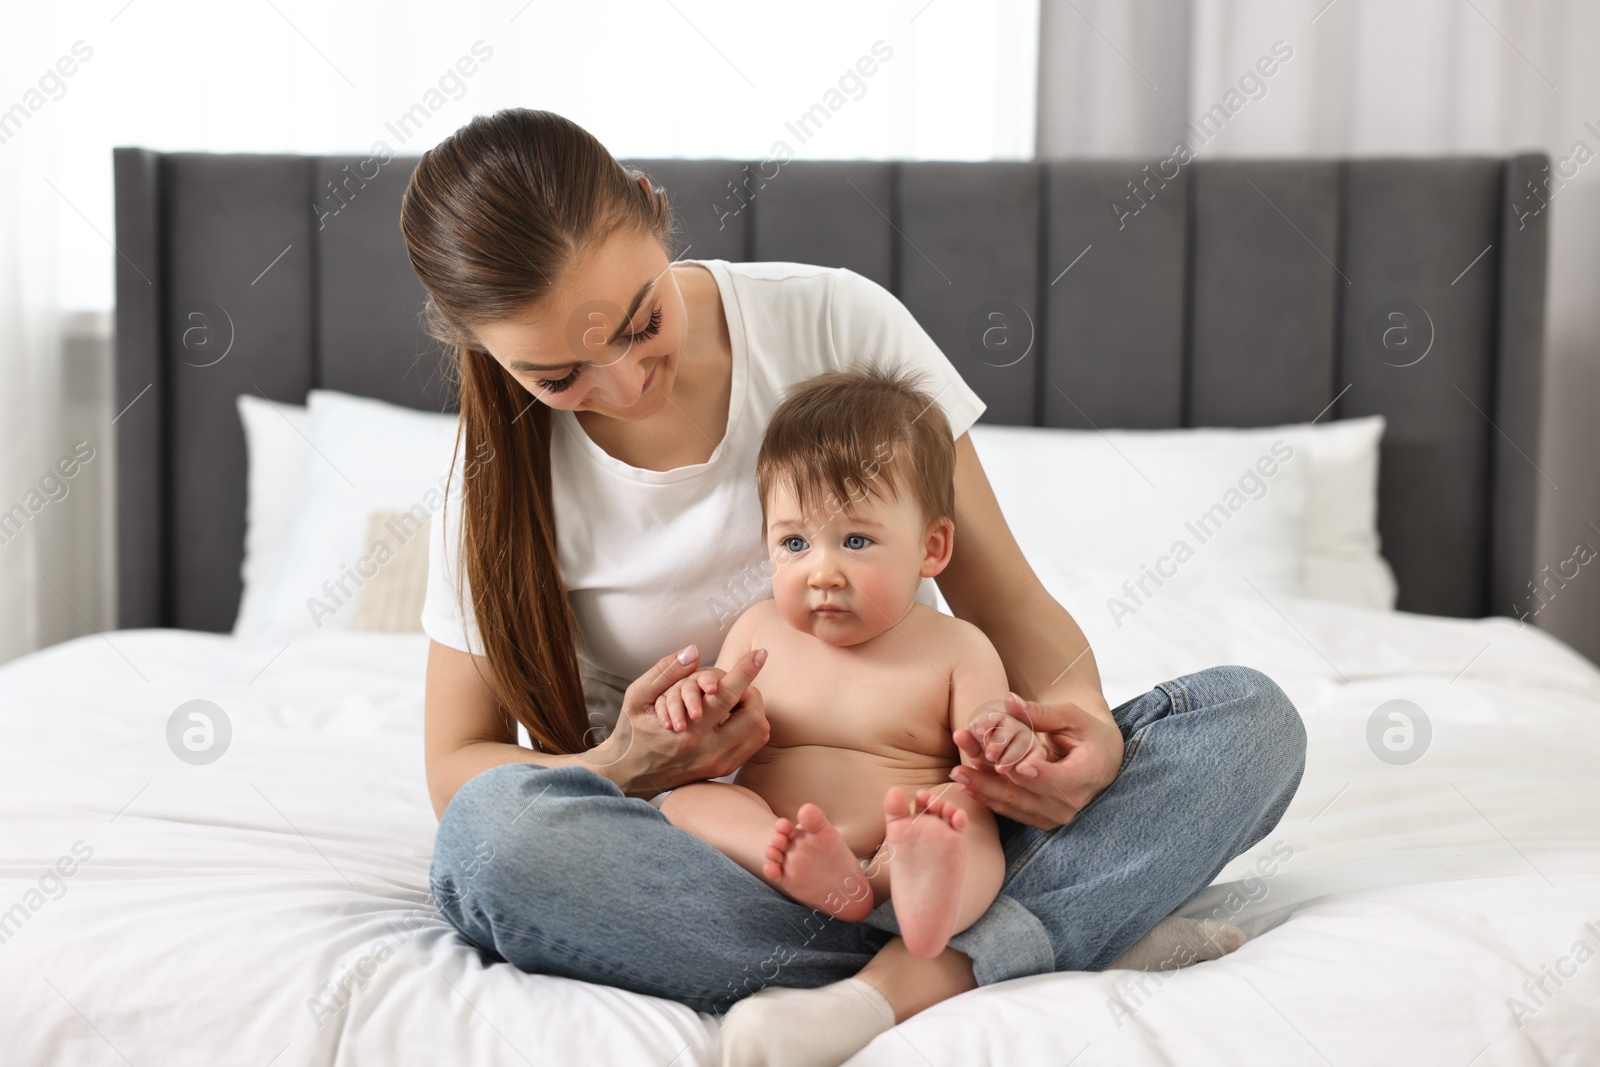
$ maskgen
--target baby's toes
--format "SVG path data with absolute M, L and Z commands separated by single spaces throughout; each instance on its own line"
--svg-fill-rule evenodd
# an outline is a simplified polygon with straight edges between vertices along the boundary
M 915 814 L 913 803 L 907 796 L 904 790 L 896 786 L 888 789 L 885 794 L 883 808 L 886 821 L 894 821 L 903 820 Z
M 956 817 L 960 816 L 964 818 L 965 814 L 959 806 L 942 796 L 938 796 L 930 799 L 927 809 L 929 813 L 934 815 L 953 825 L 959 826 L 955 821 Z
M 797 810 L 797 820 L 801 828 L 813 833 L 821 831 L 826 824 L 826 816 L 822 809 L 814 803 L 806 802 Z

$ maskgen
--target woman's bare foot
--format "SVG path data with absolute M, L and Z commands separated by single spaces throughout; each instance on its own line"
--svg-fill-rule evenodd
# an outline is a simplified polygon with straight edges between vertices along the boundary
M 763 876 L 775 887 L 796 901 L 825 911 L 834 917 L 851 922 L 859 921 L 872 911 L 874 904 L 872 891 L 858 861 L 837 830 L 817 805 L 805 802 L 797 811 L 797 825 L 786 818 L 778 817 L 763 867 Z
M 961 895 L 965 854 L 963 833 L 968 817 L 960 807 L 925 790 L 917 790 L 915 808 L 909 804 L 904 790 L 896 786 L 885 793 L 886 838 L 892 896 L 896 917 L 905 946 L 912 954 L 926 959 L 939 955 L 951 937 Z

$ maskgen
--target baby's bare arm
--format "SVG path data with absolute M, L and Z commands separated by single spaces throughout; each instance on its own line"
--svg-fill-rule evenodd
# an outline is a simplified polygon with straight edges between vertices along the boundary
M 757 623 L 760 616 L 766 609 L 766 602 L 757 602 L 740 614 L 731 627 L 719 652 L 715 665 L 718 670 L 725 672 L 753 648 L 753 637 L 758 629 Z
M 980 707 L 987 702 L 1003 702 L 1008 690 L 1008 682 L 1002 660 L 986 636 L 974 626 L 963 625 L 959 637 L 958 653 L 951 672 L 951 695 L 947 725 L 952 735 L 957 730 L 967 727 Z
M 994 813 L 982 801 L 966 794 L 953 781 L 939 788 L 938 794 L 967 813 L 968 823 L 964 835 L 966 851 L 962 898 L 954 929 L 959 933 L 983 914 L 1000 890 L 1004 877 L 1005 861 Z M 1004 699 L 1008 684 L 1002 660 L 986 636 L 975 627 L 965 626 L 961 637 L 961 653 L 952 671 L 950 708 L 947 724 L 951 732 L 966 725 L 975 710 L 986 701 Z

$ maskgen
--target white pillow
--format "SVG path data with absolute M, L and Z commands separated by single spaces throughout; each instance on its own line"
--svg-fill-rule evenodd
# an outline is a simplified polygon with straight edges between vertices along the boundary
M 1318 424 L 1303 424 L 1267 429 L 1262 433 L 1283 432 L 1290 441 L 1306 440 L 1311 456 L 1311 491 L 1307 519 L 1306 596 L 1387 610 L 1395 607 L 1398 588 L 1392 568 L 1382 554 L 1377 522 L 1378 504 L 1379 446 L 1387 422 L 1382 414 Z
M 1383 558 L 1377 525 L 1379 448 L 1387 420 L 1381 414 L 1315 424 L 1300 423 L 1233 431 L 1256 435 L 1264 441 L 1282 437 L 1310 454 L 1310 494 L 1307 513 L 1305 596 L 1386 610 L 1394 609 L 1398 586 L 1391 565 Z
M 1165 589 L 1242 588 L 1242 576 L 1267 595 L 1303 596 L 1310 459 L 1288 438 L 1234 430 L 1084 431 L 976 424 L 971 439 L 1024 555 L 1066 569 L 1088 568 L 1121 572 L 1127 582 L 1120 606 L 1108 603 L 1109 610 L 1131 613 Z
M 266 593 L 280 568 L 304 491 L 308 461 L 313 455 L 309 440 L 310 416 L 305 406 L 272 402 L 247 392 L 236 399 L 246 441 L 247 455 L 247 503 L 244 554 L 241 569 L 243 588 L 234 633 L 258 629 L 266 609 Z
M 1150 488 L 1111 447 L 1179 453 L 1171 462 L 1182 472 L 1181 453 L 1191 454 L 1193 478 L 1225 483 L 1232 466 L 1207 471 L 1217 440 L 1227 440 L 1259 454 L 1281 439 L 1307 462 L 1300 472 L 1308 478 L 1303 544 L 1303 595 L 1390 610 L 1394 606 L 1397 589 L 1392 569 L 1381 555 L 1377 524 L 1378 446 L 1386 423 L 1377 415 L 1321 424 L 1292 424 L 1265 428 L 1132 431 L 1035 430 L 1025 432 L 1043 435 L 1032 453 L 994 448 L 994 464 L 986 456 L 981 438 L 1014 429 L 980 424 L 973 427 L 973 440 L 1015 533 L 1020 524 L 1036 521 L 1039 467 L 1087 464 L 1099 470 L 1095 477 L 1113 496 L 1134 499 Z M 1132 577 L 1139 573 L 1138 561 L 1129 569 L 1125 550 L 1107 551 L 1099 542 L 1125 535 L 1115 524 L 1109 531 L 1091 530 L 1095 543 L 1080 546 L 1073 535 L 1037 545 L 1038 557 L 1024 545 L 1030 559 L 1046 559 L 1057 569 L 1120 570 Z M 1271 556 L 1283 552 L 1281 526 L 1263 547 Z M 1197 571 L 1206 581 L 1228 574 L 1208 564 Z M 1133 475 L 1132 484 L 1118 473 L 1118 468 Z M 1195 559 L 1184 570 L 1206 561 Z
M 277 572 L 262 598 L 262 610 L 242 620 L 234 633 L 254 640 L 287 641 L 325 628 L 350 629 L 361 587 L 396 557 L 413 538 L 427 535 L 433 514 L 443 505 L 458 416 L 417 411 L 377 400 L 312 389 L 308 401 L 312 455 L 305 469 L 304 492 Z M 379 511 L 407 512 L 404 520 L 382 523 L 382 536 L 368 537 L 369 518 Z

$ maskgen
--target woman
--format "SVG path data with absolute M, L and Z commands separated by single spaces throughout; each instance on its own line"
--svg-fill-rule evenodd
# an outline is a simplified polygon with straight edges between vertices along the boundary
M 714 1012 L 770 986 L 753 1004 L 783 993 L 785 1018 L 815 1015 L 795 990 L 838 989 L 855 973 L 883 1017 L 847 1035 L 834 1063 L 892 1023 L 976 985 L 1052 970 L 1104 968 L 1274 827 L 1301 779 L 1305 733 L 1296 711 L 1273 681 L 1250 669 L 1221 666 L 1171 680 L 1111 710 L 1082 630 L 1042 587 L 1011 536 L 966 432 L 984 406 L 900 303 L 853 272 L 791 264 L 669 261 L 673 216 L 664 193 L 621 165 L 583 129 L 549 112 L 514 109 L 476 118 L 423 156 L 406 191 L 400 220 L 412 265 L 428 293 L 429 328 L 456 353 L 462 422 L 450 499 L 434 532 L 424 626 L 431 637 L 426 696 L 426 777 L 440 823 L 430 882 L 443 912 L 468 942 L 523 969 L 616 985 Z M 681 734 L 659 727 L 653 702 L 670 686 L 714 658 L 729 621 L 766 591 L 753 465 L 765 420 L 786 386 L 847 359 L 906 360 L 944 384 L 938 398 L 957 437 L 957 547 L 938 584 L 953 612 L 983 629 L 1001 654 L 1016 693 L 1007 710 L 1032 727 L 1045 759 L 997 771 L 969 730 L 955 738 L 976 766 L 951 771 L 960 787 L 1002 815 L 1008 881 L 992 908 L 932 961 L 905 952 L 887 905 L 861 923 L 839 923 L 784 898 L 694 836 L 674 828 L 647 799 L 680 783 L 728 775 L 767 740 L 756 649 L 723 682 L 741 697 L 733 713 L 699 719 Z M 827 1010 L 832 1031 L 848 1030 L 837 998 Z

